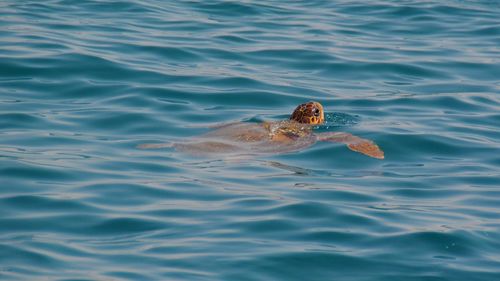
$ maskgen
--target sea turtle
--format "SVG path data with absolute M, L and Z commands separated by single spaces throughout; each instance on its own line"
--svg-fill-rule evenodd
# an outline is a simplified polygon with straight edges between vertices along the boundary
M 180 143 L 168 143 L 146 144 L 139 145 L 139 148 L 148 149 L 154 148 L 173 147 L 178 150 L 198 155 L 218 153 L 231 154 L 270 154 L 297 151 L 310 146 L 317 141 L 324 141 L 342 143 L 346 144 L 348 148 L 374 158 L 384 159 L 384 153 L 374 142 L 343 132 L 331 132 L 313 133 L 313 127 L 324 123 L 324 115 L 323 106 L 317 102 L 311 101 L 297 106 L 288 120 L 257 123 L 233 123 L 222 125 L 211 131 L 195 139 Z

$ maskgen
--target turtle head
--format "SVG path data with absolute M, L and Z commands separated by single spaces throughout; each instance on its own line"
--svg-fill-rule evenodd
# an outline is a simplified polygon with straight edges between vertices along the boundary
M 318 125 L 324 123 L 324 112 L 323 108 L 321 104 L 317 102 L 308 102 L 299 105 L 293 112 L 291 116 L 290 115 L 290 119 L 300 123 L 307 124 Z

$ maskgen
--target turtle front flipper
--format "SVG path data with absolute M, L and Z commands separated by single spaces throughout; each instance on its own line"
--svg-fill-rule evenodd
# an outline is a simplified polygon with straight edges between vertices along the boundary
M 384 153 L 373 141 L 361 138 L 348 133 L 340 132 L 328 132 L 316 134 L 319 141 L 325 141 L 343 143 L 347 145 L 349 149 L 366 155 L 375 158 L 380 159 L 384 159 Z

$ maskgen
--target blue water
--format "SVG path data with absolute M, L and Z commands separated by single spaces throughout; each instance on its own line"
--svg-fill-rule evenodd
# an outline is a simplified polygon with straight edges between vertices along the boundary
M 0 1 L 0 280 L 429 280 L 500 280 L 500 2 L 487 0 L 403 1 L 186 1 L 135 0 L 111 1 L 8 1 Z M 372 159 L 333 143 L 319 143 L 297 152 L 246 157 L 196 157 L 171 149 L 139 150 L 137 144 L 160 142 L 178 142 L 206 132 L 211 126 L 234 121 L 250 122 L 285 119 L 297 104 L 311 100 L 322 102 L 331 119 L 329 130 L 343 131 L 374 140 L 385 152 L 385 160 Z

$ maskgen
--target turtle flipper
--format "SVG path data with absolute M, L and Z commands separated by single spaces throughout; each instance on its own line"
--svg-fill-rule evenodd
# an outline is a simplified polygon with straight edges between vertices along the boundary
M 373 141 L 361 138 L 348 133 L 340 132 L 328 132 L 317 134 L 317 140 L 322 141 L 337 142 L 347 144 L 348 148 L 352 150 L 366 155 L 375 158 L 380 159 L 384 159 L 384 153 Z
M 171 143 L 148 143 L 144 144 L 141 144 L 137 146 L 137 148 L 144 149 L 155 149 L 168 147 L 172 147 L 174 145 Z

